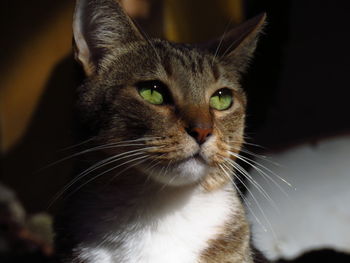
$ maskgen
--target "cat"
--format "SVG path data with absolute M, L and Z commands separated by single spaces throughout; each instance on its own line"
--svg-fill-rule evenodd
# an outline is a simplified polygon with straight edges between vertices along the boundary
M 78 189 L 70 196 L 55 223 L 55 243 L 60 262 L 109 263 L 117 262 L 124 263 L 182 263 L 253 262 L 256 254 L 251 246 L 250 232 L 243 207 L 233 181 L 234 163 L 243 142 L 246 97 L 240 85 L 240 77 L 246 70 L 265 22 L 265 14 L 253 18 L 227 33 L 221 38 L 208 43 L 191 45 L 172 43 L 164 40 L 148 38 L 139 30 L 115 0 L 77 0 L 73 26 L 75 57 L 84 69 L 86 80 L 78 90 L 77 108 L 82 129 L 90 138 L 94 146 L 87 151 L 97 153 L 90 164 L 84 162 L 85 168 L 71 183 L 79 183 Z

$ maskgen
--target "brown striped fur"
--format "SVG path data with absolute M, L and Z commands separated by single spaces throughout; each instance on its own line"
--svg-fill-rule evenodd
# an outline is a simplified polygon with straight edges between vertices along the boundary
M 208 248 L 202 252 L 202 254 L 199 263 L 253 263 L 253 257 L 250 246 L 250 232 L 249 227 L 245 219 L 244 213 L 242 208 L 242 213 L 237 214 L 232 216 L 231 220 L 224 225 L 221 230 L 217 238 L 209 241 Z

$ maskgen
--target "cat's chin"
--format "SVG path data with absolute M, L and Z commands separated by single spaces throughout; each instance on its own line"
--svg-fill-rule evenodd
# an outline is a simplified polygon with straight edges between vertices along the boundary
M 187 158 L 178 162 L 172 164 L 161 166 L 156 167 L 150 171 L 145 171 L 146 174 L 152 179 L 160 183 L 171 186 L 178 186 L 192 184 L 197 182 L 208 174 L 210 168 L 206 161 L 199 156 L 195 156 L 193 157 Z

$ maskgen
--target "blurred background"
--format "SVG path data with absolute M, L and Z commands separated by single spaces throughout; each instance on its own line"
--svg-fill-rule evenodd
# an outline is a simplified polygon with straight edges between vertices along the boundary
M 345 0 L 282 0 L 119 0 L 127 11 L 147 35 L 164 38 L 177 42 L 200 42 L 221 36 L 226 30 L 262 12 L 267 12 L 268 23 L 249 71 L 242 81 L 248 95 L 247 137 L 252 145 L 246 149 L 267 157 L 250 156 L 256 164 L 250 171 L 254 180 L 266 190 L 270 198 L 266 198 L 252 181 L 247 195 L 247 210 L 253 226 L 254 242 L 270 259 L 283 262 L 350 262 L 346 254 L 350 252 L 350 109 L 350 88 L 348 77 L 350 70 L 350 38 L 349 23 L 350 2 Z M 73 151 L 61 150 L 74 144 L 72 132 L 72 110 L 75 87 L 82 81 L 81 69 L 74 62 L 71 51 L 72 35 L 71 27 L 74 4 L 73 0 L 49 1 L 18 1 L 2 0 L 1 5 L 0 26 L 2 34 L 0 45 L 0 153 L 0 262 L 29 262 L 28 252 L 33 256 L 33 262 L 49 259 L 52 252 L 50 245 L 50 213 L 54 213 L 55 207 L 48 209 L 49 204 L 54 196 L 68 181 L 72 167 L 71 159 L 44 169 L 49 164 L 69 155 Z

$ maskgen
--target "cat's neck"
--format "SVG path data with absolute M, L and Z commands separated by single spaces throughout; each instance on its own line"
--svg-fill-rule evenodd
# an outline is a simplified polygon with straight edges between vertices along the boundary
M 209 241 L 219 237 L 224 226 L 234 220 L 235 214 L 241 213 L 242 209 L 231 184 L 228 184 L 221 188 L 211 192 L 206 191 L 199 184 L 177 187 L 163 186 L 150 180 L 144 180 L 136 174 L 129 173 L 127 178 L 121 177 L 97 196 L 81 201 L 82 205 L 89 204 L 84 208 L 85 216 L 89 216 L 89 220 L 84 221 L 83 229 L 89 229 L 87 236 L 83 230 L 81 240 L 85 241 L 80 248 L 81 253 L 80 258 L 92 260 L 95 254 L 101 256 L 105 254 L 113 258 L 117 262 L 135 262 L 131 259 L 142 257 L 142 260 L 136 262 L 150 262 L 154 263 L 167 262 L 196 262 L 202 251 L 206 249 Z M 167 249 L 167 253 L 159 253 L 161 248 Z
M 123 210 L 122 214 L 127 210 L 132 210 L 133 215 L 138 212 L 143 213 L 148 211 L 157 210 L 157 216 L 160 217 L 169 213 L 183 209 L 194 200 L 197 198 L 210 198 L 218 194 L 222 194 L 225 199 L 234 205 L 240 203 L 236 197 L 236 193 L 231 183 L 227 183 L 220 188 L 209 191 L 200 183 L 196 183 L 179 186 L 174 186 L 161 183 L 155 181 L 138 170 L 131 168 L 128 172 L 113 178 L 113 174 L 107 175 L 113 179 L 109 180 L 103 179 L 101 184 L 92 185 L 92 189 L 87 188 L 87 198 L 96 199 L 103 202 L 106 206 L 110 205 L 112 210 Z M 107 180 L 109 183 L 105 184 Z

